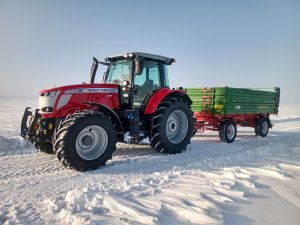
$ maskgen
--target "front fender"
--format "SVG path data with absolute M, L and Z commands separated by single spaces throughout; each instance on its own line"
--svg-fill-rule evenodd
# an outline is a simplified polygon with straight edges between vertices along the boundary
M 179 97 L 186 98 L 190 105 L 192 102 L 190 98 L 185 92 L 181 90 L 177 90 L 166 88 L 162 88 L 159 90 L 151 96 L 147 103 L 144 113 L 145 114 L 150 114 L 154 113 L 154 112 L 163 99 L 164 99 L 169 96 Z
M 116 124 L 116 125 L 118 129 L 118 131 L 122 132 L 124 131 L 123 126 L 119 117 L 118 116 L 113 110 L 106 106 L 102 104 L 95 102 L 82 102 L 84 103 L 92 106 L 98 108 L 98 110 L 111 117 L 111 119 L 113 119 Z

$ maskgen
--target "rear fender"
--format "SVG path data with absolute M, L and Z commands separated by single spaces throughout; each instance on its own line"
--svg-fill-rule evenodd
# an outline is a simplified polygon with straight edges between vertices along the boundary
M 156 92 L 150 97 L 148 101 L 145 109 L 144 114 L 150 114 L 154 113 L 156 109 L 161 102 L 161 101 L 167 97 L 178 97 L 185 98 L 191 106 L 192 102 L 192 101 L 190 98 L 184 91 L 180 90 L 175 90 L 167 88 L 161 88 L 160 90 Z

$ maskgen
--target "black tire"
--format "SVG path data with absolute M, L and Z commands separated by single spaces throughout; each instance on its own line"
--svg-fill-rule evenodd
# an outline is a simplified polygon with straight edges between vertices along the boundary
M 160 103 L 153 115 L 152 120 L 151 138 L 150 139 L 151 145 L 157 152 L 173 154 L 179 153 L 186 149 L 187 145 L 189 144 L 194 130 L 193 117 L 193 113 L 191 110 L 190 106 L 185 99 L 179 98 L 167 98 Z
M 260 136 L 260 135 L 259 131 L 258 128 L 257 124 L 254 128 L 254 131 L 256 136 Z
M 33 145 L 35 148 L 44 153 L 50 154 L 54 154 L 53 145 L 52 143 L 48 142 L 41 142 L 43 143 L 38 142 L 34 142 Z
M 265 117 L 261 117 L 263 118 L 258 119 L 257 124 L 256 122 L 255 133 L 256 135 L 262 137 L 266 137 L 268 133 L 270 125 L 270 122 L 269 118 Z
M 234 141 L 236 137 L 237 131 L 236 124 L 232 121 L 229 120 L 221 124 L 219 128 L 219 137 L 221 141 L 226 143 L 230 143 L 234 142 Z
M 95 169 L 100 166 L 104 166 L 107 161 L 111 158 L 113 153 L 116 149 L 116 133 L 112 121 L 102 113 L 94 111 L 87 110 L 83 111 L 78 111 L 72 114 L 62 121 L 56 133 L 55 149 L 57 157 L 64 166 L 81 171 L 85 171 L 91 169 Z

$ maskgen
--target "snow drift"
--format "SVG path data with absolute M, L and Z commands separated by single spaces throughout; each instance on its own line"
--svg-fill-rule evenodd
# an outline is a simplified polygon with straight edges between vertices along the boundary
M 29 141 L 24 139 L 20 137 L 5 137 L 0 135 L 0 155 L 5 155 L 18 154 L 23 153 L 34 152 L 34 149 L 32 145 Z

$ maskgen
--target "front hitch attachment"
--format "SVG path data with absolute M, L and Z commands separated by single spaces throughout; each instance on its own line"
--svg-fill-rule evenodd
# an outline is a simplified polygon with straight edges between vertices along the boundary
M 35 111 L 35 115 L 33 116 L 31 111 L 29 111 L 30 107 L 27 107 L 25 110 L 22 120 L 21 129 L 21 135 L 22 137 L 31 141 L 34 141 L 35 137 L 36 139 L 36 134 L 34 130 L 36 124 L 39 118 L 40 118 L 39 109 L 36 109 Z M 29 126 L 27 126 L 28 118 L 31 117 L 31 119 L 29 123 Z
M 26 137 L 28 133 L 28 129 L 27 125 L 28 117 L 31 116 L 32 116 L 32 112 L 30 110 L 31 108 L 30 107 L 26 107 L 25 110 L 22 120 L 21 125 L 21 134 L 20 134 L 23 138 L 27 138 Z

